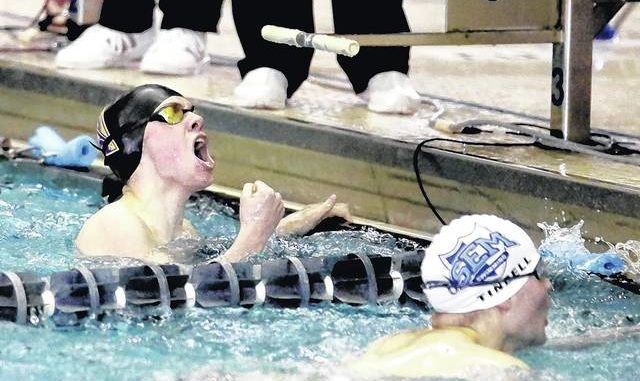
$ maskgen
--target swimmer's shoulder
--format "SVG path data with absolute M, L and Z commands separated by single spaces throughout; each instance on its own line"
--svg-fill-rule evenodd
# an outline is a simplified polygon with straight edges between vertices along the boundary
M 102 208 L 87 220 L 81 229 L 76 239 L 76 244 L 79 254 L 90 256 L 103 255 L 114 255 L 139 257 L 148 253 L 153 246 L 148 228 L 140 218 L 119 202 L 115 202 Z
M 475 343 L 472 335 L 468 335 L 465 331 L 448 329 L 442 330 L 421 329 L 401 333 L 381 338 L 373 343 L 362 357 L 350 365 L 351 369 L 356 373 L 365 377 L 384 374 L 388 376 L 407 377 L 464 377 L 464 370 L 474 367 L 508 368 L 513 367 L 527 369 L 526 363 L 506 353 L 481 346 Z

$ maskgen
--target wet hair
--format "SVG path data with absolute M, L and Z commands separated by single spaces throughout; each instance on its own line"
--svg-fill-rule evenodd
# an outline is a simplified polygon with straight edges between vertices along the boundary
M 182 96 L 178 92 L 163 86 L 155 84 L 140 85 L 123 95 L 103 110 L 98 120 L 97 131 L 99 145 L 98 149 L 105 155 L 104 163 L 109 166 L 115 175 L 122 183 L 126 183 L 140 163 L 145 129 L 149 119 L 160 104 L 171 96 Z

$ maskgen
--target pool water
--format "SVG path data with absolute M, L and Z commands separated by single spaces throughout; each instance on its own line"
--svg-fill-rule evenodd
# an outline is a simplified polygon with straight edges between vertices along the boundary
M 429 324 L 429 313 L 425 309 L 393 303 L 375 307 L 356 307 L 334 304 L 316 305 L 306 309 L 234 308 L 175 310 L 163 319 L 144 318 L 126 312 L 111 315 L 100 321 L 90 320 L 77 327 L 57 327 L 47 321 L 36 327 L 0 322 L 0 379 L 41 380 L 186 380 L 273 379 L 271 375 L 297 379 L 338 379 L 342 364 L 376 338 L 401 330 L 422 327 Z M 45 275 L 88 263 L 74 257 L 74 239 L 83 222 L 103 204 L 99 183 L 65 171 L 0 161 L 0 270 L 33 271 Z M 584 248 L 579 236 L 551 234 L 542 246 L 554 270 L 553 305 L 547 332 L 551 339 L 582 333 L 594 328 L 631 327 L 640 322 L 640 296 L 583 275 L 566 270 L 566 252 Z M 549 380 L 634 380 L 640 357 L 640 341 L 631 336 L 626 339 L 575 351 L 535 348 L 516 354 L 535 368 L 534 378 Z M 254 260 L 263 260 L 291 255 L 306 256 L 343 255 L 355 251 L 394 255 L 415 244 L 367 229 L 360 231 L 326 232 L 296 239 L 271 240 L 266 250 Z M 188 216 L 204 237 L 202 241 L 179 243 L 185 247 L 202 246 L 195 262 L 214 256 L 230 245 L 239 225 L 229 208 L 201 196 L 189 202 Z

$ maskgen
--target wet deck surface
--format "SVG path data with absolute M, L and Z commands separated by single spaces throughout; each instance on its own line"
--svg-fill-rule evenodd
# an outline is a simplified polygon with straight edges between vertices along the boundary
M 452 100 L 441 102 L 446 110 L 443 117 L 455 121 L 476 118 L 531 122 L 545 124 L 549 114 L 551 44 L 529 45 L 450 47 L 412 47 L 410 76 L 418 91 L 429 96 Z M 427 104 L 414 116 L 381 115 L 368 111 L 364 102 L 343 86 L 346 78 L 335 61 L 335 55 L 316 51 L 311 69 L 311 76 L 289 102 L 289 107 L 282 111 L 249 111 L 254 115 L 277 121 L 296 121 L 333 131 L 348 131 L 390 141 L 416 143 L 431 136 L 480 141 L 504 141 L 510 139 L 504 133 L 463 136 L 440 133 L 428 127 L 427 122 L 435 109 Z M 53 65 L 53 52 L 0 53 L 0 60 L 3 66 L 37 71 L 52 76 L 76 78 L 91 82 L 128 87 L 148 82 L 162 83 L 196 99 L 233 109 L 232 94 L 241 77 L 233 64 L 243 54 L 234 29 L 229 2 L 225 2 L 218 34 L 208 34 L 208 50 L 214 61 L 201 75 L 190 77 L 153 76 L 143 74 L 133 65 L 124 68 L 101 70 L 58 70 Z M 621 135 L 634 144 L 640 141 L 640 108 L 636 105 L 640 91 L 640 65 L 635 58 L 640 55 L 640 11 L 632 14 L 622 28 L 617 42 L 597 43 L 594 53 L 596 68 L 593 79 L 592 126 Z M 511 148 L 466 146 L 453 143 L 433 142 L 433 146 L 490 160 L 570 178 L 579 182 L 604 184 L 623 191 L 640 192 L 640 167 L 599 157 L 527 147 Z M 31 0 L 19 2 L 0 0 L 0 24 L 17 24 L 37 12 L 40 1 Z M 422 10 L 423 4 L 418 0 L 405 0 L 405 8 L 413 31 L 430 31 L 434 24 Z M 315 1 L 316 31 L 332 32 L 329 0 Z M 91 109 L 76 119 L 60 121 L 70 127 L 91 132 L 94 123 L 86 124 L 96 110 Z M 10 36 L 4 34 L 0 39 L 0 46 L 12 43 Z M 7 114 L 13 106 L 4 104 L 0 112 Z M 11 98 L 21 103 L 21 97 L 16 92 Z M 216 121 L 209 120 L 210 127 L 216 129 Z

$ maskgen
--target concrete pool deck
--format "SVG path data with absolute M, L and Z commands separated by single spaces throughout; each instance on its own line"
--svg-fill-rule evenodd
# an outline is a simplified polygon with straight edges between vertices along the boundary
M 53 52 L 0 53 L 0 113 L 3 117 L 0 134 L 26 139 L 37 124 L 55 124 L 67 137 L 80 133 L 94 134 L 96 117 L 102 107 L 126 88 L 147 82 L 163 83 L 193 98 L 213 134 L 213 151 L 219 164 L 216 175 L 217 183 L 236 188 L 259 177 L 281 191 L 287 199 L 304 203 L 314 202 L 333 192 L 351 205 L 357 215 L 420 231 L 437 232 L 438 224 L 419 193 L 411 165 L 414 146 L 423 139 L 435 137 L 498 142 L 508 138 L 503 134 L 493 137 L 462 136 L 442 133 L 426 126 L 433 109 L 427 104 L 413 117 L 382 115 L 367 111 L 365 104 L 349 91 L 332 86 L 345 78 L 332 55 L 316 51 L 311 69 L 313 76 L 296 93 L 285 111 L 255 111 L 233 107 L 232 92 L 241 79 L 232 63 L 243 55 L 231 19 L 230 4 L 226 3 L 218 34 L 209 36 L 209 51 L 215 60 L 204 73 L 193 77 L 146 76 L 133 67 L 97 71 L 57 70 L 53 65 Z M 528 147 L 480 147 L 434 142 L 422 158 L 423 177 L 430 197 L 447 220 L 464 213 L 496 213 L 522 223 L 536 238 L 542 235 L 535 223 L 543 221 L 571 224 L 584 218 L 587 237 L 601 236 L 613 242 L 636 238 L 640 227 L 640 166 L 594 156 Z M 413 47 L 410 76 L 419 90 L 442 100 L 447 118 L 456 121 L 473 118 L 548 123 L 551 47 L 547 45 L 489 47 Z M 601 70 L 594 73 L 592 125 L 638 144 L 640 109 L 634 105 L 640 94 L 638 79 L 640 68 L 633 58 L 640 52 L 640 27 L 634 25 L 639 16 L 633 13 L 621 33 L 619 42 L 596 50 L 596 55 L 607 58 Z M 37 11 L 37 1 L 19 5 L 4 1 L 2 23 L 13 23 Z M 404 1 L 412 29 L 423 30 L 425 16 L 419 16 L 420 1 Z M 316 30 L 327 31 L 332 29 L 326 1 L 316 1 Z

